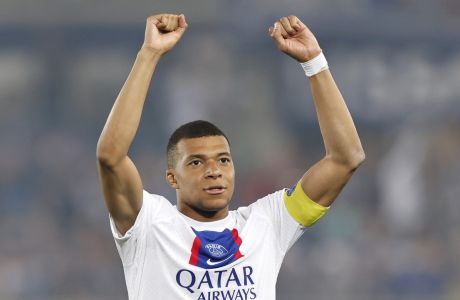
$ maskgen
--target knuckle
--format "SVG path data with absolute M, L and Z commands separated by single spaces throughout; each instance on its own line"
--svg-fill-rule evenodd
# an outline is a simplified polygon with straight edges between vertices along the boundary
M 150 16 L 147 18 L 147 22 L 155 22 L 153 21 L 157 20 L 157 16 Z

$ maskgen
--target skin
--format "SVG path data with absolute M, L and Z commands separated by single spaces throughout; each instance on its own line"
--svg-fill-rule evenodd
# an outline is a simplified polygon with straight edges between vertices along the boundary
M 142 196 L 143 184 L 137 168 L 127 153 L 138 128 L 148 88 L 156 67 L 161 58 L 175 46 L 185 32 L 188 26 L 183 15 L 161 14 L 147 18 L 145 38 L 132 69 L 116 100 L 108 118 L 97 145 L 97 164 L 103 193 L 106 205 L 119 231 L 123 234 L 133 225 L 142 206 Z M 305 172 L 300 181 L 304 191 L 311 199 L 324 206 L 331 205 L 357 168 L 363 162 L 365 155 L 352 119 L 344 100 L 329 70 L 326 69 L 307 79 L 309 82 L 325 147 L 325 156 Z M 230 151 L 225 138 L 205 137 L 194 139 L 184 139 L 179 142 L 177 163 L 174 168 L 166 170 L 166 180 L 176 191 L 178 209 L 186 215 L 200 221 L 216 221 L 228 215 L 228 204 L 233 193 L 234 179 L 233 163 L 225 166 L 217 154 Z M 268 33 L 280 51 L 300 62 L 305 62 L 317 56 L 322 51 L 313 33 L 296 17 L 291 15 L 277 20 L 273 26 L 269 28 Z M 204 190 L 210 184 L 224 185 L 224 191 L 218 195 L 211 195 Z M 192 168 L 188 159 L 193 154 L 201 154 L 202 161 Z
M 186 139 L 181 139 L 177 146 L 178 158 L 174 168 L 166 170 L 166 178 L 171 187 L 176 189 L 177 201 L 177 206 L 180 212 L 190 217 L 199 221 L 219 220 L 226 217 L 228 213 L 228 206 L 234 190 L 234 182 L 235 172 L 229 146 L 225 137 L 221 136 L 209 136 L 205 137 Z M 223 189 L 210 189 L 208 188 L 219 186 Z
M 171 50 L 181 38 L 188 26 L 183 15 L 161 14 L 149 17 L 146 22 L 145 36 L 143 45 L 137 55 L 135 63 L 116 100 L 99 139 L 97 147 L 97 165 L 105 203 L 120 233 L 124 234 L 133 224 L 142 206 L 142 196 L 143 186 L 141 178 L 135 165 L 128 155 L 128 151 L 138 128 L 149 85 L 160 58 Z
M 330 206 L 335 200 L 352 175 L 365 159 L 365 155 L 356 129 L 350 113 L 329 69 L 326 69 L 308 79 L 312 94 L 325 147 L 325 156 L 306 171 L 300 181 L 302 188 L 311 199 L 323 206 Z M 316 38 L 307 26 L 295 16 L 291 15 L 280 19 L 267 31 L 281 52 L 285 53 L 299 62 L 303 62 L 313 59 L 322 51 Z

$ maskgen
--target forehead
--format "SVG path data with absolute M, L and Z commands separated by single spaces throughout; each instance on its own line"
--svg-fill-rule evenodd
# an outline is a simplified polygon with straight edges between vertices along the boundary
M 216 155 L 220 153 L 226 152 L 230 153 L 230 148 L 228 142 L 224 136 L 205 136 L 207 137 L 191 138 L 182 139 L 178 142 L 177 147 L 178 153 L 181 158 L 189 156 L 195 154 L 202 154 L 207 156 L 211 156 Z

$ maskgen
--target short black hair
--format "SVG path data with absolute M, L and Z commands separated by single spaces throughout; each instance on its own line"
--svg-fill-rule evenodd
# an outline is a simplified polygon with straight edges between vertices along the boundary
M 210 136 L 224 136 L 229 144 L 227 136 L 215 125 L 210 122 L 202 120 L 196 120 L 182 125 L 175 130 L 170 137 L 168 143 L 166 151 L 167 157 L 168 168 L 173 168 L 175 165 L 177 157 L 177 145 L 181 139 L 192 138 L 196 138 Z

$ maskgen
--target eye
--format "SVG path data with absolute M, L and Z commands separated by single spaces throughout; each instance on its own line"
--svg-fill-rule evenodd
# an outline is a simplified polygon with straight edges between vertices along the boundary
M 201 164 L 201 161 L 199 160 L 192 160 L 190 163 L 190 165 L 195 166 L 197 166 Z
M 221 157 L 219 161 L 223 164 L 225 164 L 230 163 L 230 159 L 226 157 L 223 157 L 222 159 Z

